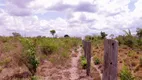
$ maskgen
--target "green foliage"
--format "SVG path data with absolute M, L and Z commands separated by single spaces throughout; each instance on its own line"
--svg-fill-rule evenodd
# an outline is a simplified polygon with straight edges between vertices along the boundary
M 97 45 L 101 44 L 103 40 L 102 41 L 101 36 L 95 35 L 91 36 L 85 36 L 85 40 L 90 41 L 91 41 L 92 45 L 96 46 Z
M 46 54 L 47 55 L 51 54 L 57 50 L 57 46 L 53 45 L 45 45 L 41 46 L 41 49 L 42 53 Z
M 136 32 L 137 32 L 137 36 L 140 38 L 142 38 L 142 28 L 138 28 Z
M 119 43 L 119 45 L 127 45 L 129 47 L 133 48 L 137 48 L 142 49 L 141 45 L 142 47 L 142 39 L 137 39 L 136 37 L 130 36 L 119 36 L 115 39 L 117 39 Z
M 40 38 L 36 38 L 37 40 L 36 39 L 36 44 L 39 44 L 37 45 L 36 46 L 37 50 L 38 54 L 37 54 L 40 60 L 46 59 L 50 61 L 54 64 L 56 65 L 60 64 L 64 65 L 65 62 L 69 60 L 70 54 L 71 53 L 70 49 L 75 48 L 81 43 L 81 39 L 77 38 L 73 38 L 69 37 L 70 38 L 46 38 L 42 37 Z
M 128 29 L 128 33 L 126 30 L 122 30 L 124 31 L 126 36 L 132 36 L 130 29 Z
M 117 38 L 116 36 L 116 40 L 118 40 L 119 45 L 124 44 L 124 39 L 125 37 L 121 35 L 120 34 Z
M 83 56 L 81 56 L 81 65 L 83 69 L 86 69 L 87 65 L 87 61 L 85 57 Z
M 99 33 L 101 34 L 101 38 L 104 39 L 106 38 L 107 34 L 104 32 Z
M 63 53 L 61 54 L 63 58 L 69 58 L 69 53 L 66 52 L 68 51 L 63 51 L 65 52 L 61 52 Z
M 36 73 L 36 69 L 38 66 L 39 62 L 36 56 L 36 51 L 34 42 L 33 42 L 28 39 L 24 38 L 20 38 L 20 40 L 23 44 L 24 48 L 23 59 L 24 62 L 27 66 L 32 74 L 34 75 L 35 71 Z
M 138 46 L 142 46 L 142 39 L 139 39 L 137 40 Z
M 124 42 L 125 40 L 124 44 L 132 48 L 134 44 L 134 41 L 132 37 L 125 37 L 125 38 Z
M 50 30 L 50 32 L 53 36 L 54 38 L 54 34 L 57 32 L 54 30 Z
M 132 50 L 131 49 L 128 53 L 129 58 L 130 57 L 134 57 L 132 56 L 136 55 L 134 51 Z
M 4 52 L 8 52 L 14 49 L 14 46 L 11 44 L 10 46 L 9 43 L 4 43 L 3 47 L 2 48 L 3 53 Z
M 94 56 L 93 58 L 95 65 L 100 64 L 100 59 L 98 57 Z
M 68 52 L 70 48 L 77 47 L 81 42 L 81 40 L 76 38 L 72 38 L 68 37 L 70 38 L 39 38 L 37 39 L 37 43 L 40 48 L 41 52 L 47 55 L 49 54 L 56 53 L 60 51 L 61 51 L 62 48 L 64 50 L 62 51 L 67 50 L 66 52 Z
M 14 32 L 11 34 L 15 37 L 21 37 L 20 33 Z
M 126 66 L 123 66 L 123 67 L 120 73 L 120 80 L 134 80 L 134 78 L 129 70 Z
M 0 40 L 4 43 L 8 42 L 8 38 L 6 37 L 4 37 L 0 36 Z
M 37 76 L 33 76 L 32 75 L 31 80 L 38 80 L 38 77 Z
M 94 40 L 94 38 L 95 37 L 91 36 L 87 35 L 89 36 L 85 36 L 85 40 L 90 41 Z
M 131 31 L 129 29 L 128 32 L 126 30 L 122 30 L 125 32 L 125 36 L 123 38 L 125 46 L 126 45 L 132 48 L 133 48 L 133 47 L 136 43 L 135 44 L 136 39 L 135 41 L 136 38 L 132 36 Z

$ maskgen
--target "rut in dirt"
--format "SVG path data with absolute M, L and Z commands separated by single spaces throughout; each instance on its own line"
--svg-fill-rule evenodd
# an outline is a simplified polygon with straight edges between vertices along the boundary
M 80 76 L 79 75 L 77 71 L 78 71 L 78 62 L 80 58 L 81 54 L 81 48 L 78 48 L 77 52 L 79 53 L 75 53 L 75 51 L 72 51 L 72 55 L 76 55 L 74 56 L 72 56 L 71 61 L 71 68 L 69 69 L 70 73 L 70 79 L 73 80 L 79 79 Z

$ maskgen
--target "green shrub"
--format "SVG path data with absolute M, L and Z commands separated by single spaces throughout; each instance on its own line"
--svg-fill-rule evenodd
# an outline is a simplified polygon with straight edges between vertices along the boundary
M 33 76 L 32 75 L 31 80 L 38 80 L 38 77 L 37 76 Z
M 83 69 L 86 69 L 87 65 L 87 61 L 85 57 L 83 56 L 81 56 L 81 65 Z
M 3 52 L 8 52 L 14 49 L 14 46 L 11 44 L 10 46 L 9 43 L 4 43 L 2 49 Z
M 132 48 L 134 44 L 134 43 L 132 39 L 126 39 L 124 43 L 126 46 L 127 44 L 127 46 Z
M 89 36 L 85 36 L 85 40 L 90 41 L 94 40 L 94 38 L 95 37 L 91 36 L 87 35 Z
M 98 57 L 94 56 L 93 58 L 95 65 L 100 64 L 100 59 Z
M 116 39 L 118 40 L 119 45 L 124 44 L 124 36 L 119 35 Z
M 129 70 L 126 66 L 123 66 L 123 67 L 120 73 L 120 80 L 134 80 L 134 78 Z
M 142 46 L 142 39 L 138 39 L 137 42 L 138 46 Z
M 136 30 L 137 34 L 137 36 L 140 38 L 142 38 L 142 28 L 137 28 L 137 32 Z
M 61 52 L 63 53 L 61 54 L 63 58 L 69 58 L 69 53 L 68 55 L 67 51 L 63 51 L 65 52 Z
M 135 52 L 131 50 L 131 51 L 128 52 L 128 56 L 131 57 L 133 57 L 135 54 Z
M 20 40 L 23 44 L 24 48 L 23 52 L 24 50 L 23 56 L 23 60 L 24 62 L 27 66 L 32 74 L 33 76 L 35 74 L 36 70 L 37 66 L 38 68 L 39 61 L 36 56 L 36 53 L 35 44 L 31 41 L 29 39 L 21 38 Z
M 106 38 L 107 34 L 104 32 L 99 33 L 101 34 L 101 38 L 104 39 Z
M 0 40 L 4 43 L 8 42 L 8 38 L 6 37 L 4 37 L 0 36 Z
M 42 53 L 46 54 L 47 55 L 52 54 L 57 48 L 53 45 L 43 45 L 45 46 L 41 46 L 41 49 Z

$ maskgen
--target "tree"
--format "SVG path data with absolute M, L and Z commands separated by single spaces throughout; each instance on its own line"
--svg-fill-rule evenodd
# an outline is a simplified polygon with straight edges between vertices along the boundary
M 101 37 L 102 39 L 106 38 L 107 34 L 106 33 L 101 31 Z
M 137 34 L 138 38 L 142 38 L 142 28 L 137 28 Z
M 11 34 L 15 37 L 20 37 L 21 36 L 20 33 L 14 32 Z
M 50 30 L 50 32 L 53 36 L 54 38 L 54 34 L 57 32 L 54 30 Z
M 65 35 L 63 36 L 65 37 L 71 37 L 67 34 Z

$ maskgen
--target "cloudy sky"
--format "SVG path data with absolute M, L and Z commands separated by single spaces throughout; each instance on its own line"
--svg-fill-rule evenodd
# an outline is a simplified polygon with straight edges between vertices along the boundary
M 117 35 L 119 34 L 123 34 L 123 30 L 125 30 L 130 29 L 134 34 L 136 30 L 136 28 L 142 28 L 142 0 L 0 0 L 0 35 L 11 35 L 12 32 L 17 32 L 24 36 L 35 36 L 40 35 L 47 36 L 51 36 L 50 31 L 52 29 L 56 30 L 57 35 L 60 36 L 65 36 L 63 35 L 68 34 L 71 36 L 82 36 L 87 35 L 98 34 L 102 31 L 103 31 L 109 34 L 113 34 Z

